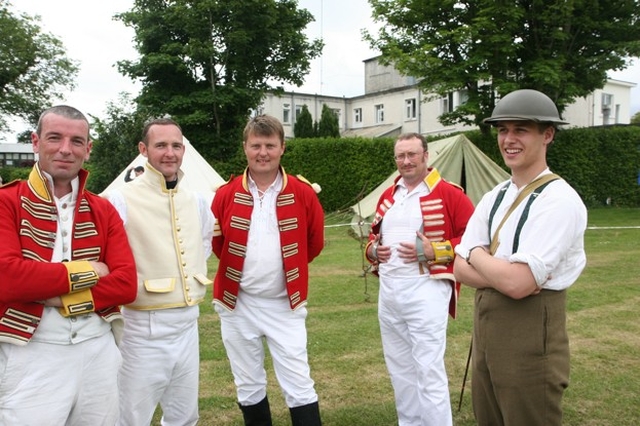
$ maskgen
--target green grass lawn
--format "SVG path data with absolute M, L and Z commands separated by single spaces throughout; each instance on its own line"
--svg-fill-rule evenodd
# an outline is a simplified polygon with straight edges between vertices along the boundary
M 587 267 L 578 282 L 568 292 L 568 323 L 572 355 L 571 383 L 565 395 L 565 426 L 640 425 L 640 323 L 637 311 L 640 301 L 640 229 L 617 229 L 591 229 L 586 232 Z M 311 265 L 308 329 L 310 363 L 319 396 L 324 426 L 389 426 L 397 424 L 391 386 L 383 360 L 377 318 L 378 280 L 370 274 L 364 276 L 360 242 L 349 235 L 349 226 L 326 228 L 326 246 L 323 252 Z M 200 322 L 201 344 L 200 425 L 243 425 L 241 414 L 237 407 L 232 375 L 220 337 L 218 317 L 211 308 L 209 293 L 207 303 L 202 305 Z M 462 288 L 458 319 L 449 322 L 446 360 L 455 425 L 474 425 L 469 380 L 459 412 L 458 403 L 472 328 L 473 290 Z M 589 211 L 589 227 L 621 226 L 640 226 L 640 209 L 612 209 Z M 269 394 L 275 426 L 290 425 L 289 415 L 268 358 Z M 350 215 L 330 215 L 326 225 L 348 223 Z M 212 275 L 216 269 L 217 261 L 214 256 L 209 263 Z M 153 424 L 159 424 L 157 415 Z

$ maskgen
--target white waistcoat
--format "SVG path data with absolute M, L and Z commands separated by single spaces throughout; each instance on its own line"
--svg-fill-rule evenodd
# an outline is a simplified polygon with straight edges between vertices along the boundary
M 206 292 L 205 284 L 211 283 L 206 277 L 207 267 L 202 243 L 201 228 L 197 198 L 191 191 L 181 189 L 179 183 L 175 189 L 167 189 L 162 175 L 147 164 L 146 172 L 128 184 L 121 190 L 127 206 L 127 219 L 125 227 L 135 259 L 138 278 L 138 294 L 135 302 L 126 307 L 141 310 L 161 309 L 196 305 L 203 300 Z

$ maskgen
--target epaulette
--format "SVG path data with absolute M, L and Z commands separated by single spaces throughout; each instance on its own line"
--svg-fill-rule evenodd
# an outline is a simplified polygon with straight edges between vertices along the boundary
M 223 183 L 222 183 L 214 188 L 214 191 L 216 191 L 222 187 L 223 187 L 227 185 L 233 181 L 235 177 L 233 174 L 231 174 L 228 180 Z
M 454 182 L 449 181 L 445 181 L 448 183 L 464 192 L 465 192 L 465 189 L 460 185 Z
M 322 189 L 320 185 L 317 183 L 312 183 L 310 182 L 305 178 L 301 175 L 296 175 L 296 176 L 300 181 L 305 183 L 311 187 L 314 191 L 316 194 L 320 193 Z
M 299 174 L 295 176 L 301 181 L 309 185 L 310 186 L 312 186 L 312 183 L 308 181 L 305 177 Z
M 6 188 L 14 186 L 22 181 L 20 179 L 16 179 L 14 180 L 4 184 L 0 185 L 0 188 Z

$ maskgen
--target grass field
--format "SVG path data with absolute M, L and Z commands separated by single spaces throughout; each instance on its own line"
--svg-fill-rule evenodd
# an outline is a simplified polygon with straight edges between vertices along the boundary
M 587 267 L 579 280 L 568 292 L 568 323 L 572 355 L 571 383 L 564 397 L 565 425 L 581 426 L 640 425 L 640 323 L 637 310 L 640 305 L 640 229 L 589 229 L 586 234 Z M 364 277 L 360 242 L 348 235 L 349 227 L 329 226 L 326 230 L 326 248 L 311 266 L 308 326 L 310 364 L 319 396 L 324 426 L 389 426 L 397 424 L 391 387 L 382 355 L 376 311 L 378 279 L 369 274 Z M 232 376 L 219 333 L 219 321 L 210 304 L 201 305 L 201 354 L 200 425 L 213 426 L 242 425 L 241 413 L 237 407 Z M 459 317 L 449 323 L 446 359 L 455 425 L 474 425 L 468 380 L 460 412 L 458 402 L 470 342 L 473 290 L 463 287 L 459 307 Z M 609 227 L 640 226 L 640 209 L 600 209 L 589 212 L 589 227 Z M 268 359 L 269 394 L 275 426 L 290 425 L 289 415 Z M 327 219 L 327 225 L 347 223 L 350 216 L 331 215 Z M 212 275 L 218 264 L 213 257 L 209 262 Z M 153 424 L 159 424 L 157 415 Z

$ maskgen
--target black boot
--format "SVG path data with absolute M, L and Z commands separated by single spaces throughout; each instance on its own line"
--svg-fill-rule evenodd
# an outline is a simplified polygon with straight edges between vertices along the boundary
M 238 405 L 242 412 L 245 426 L 272 426 L 272 422 L 270 408 L 267 396 L 257 404 L 248 406 L 243 406 L 238 403 Z
M 291 414 L 292 422 L 292 426 L 320 426 L 322 425 L 320 417 L 319 406 L 318 401 L 313 403 L 289 409 Z

